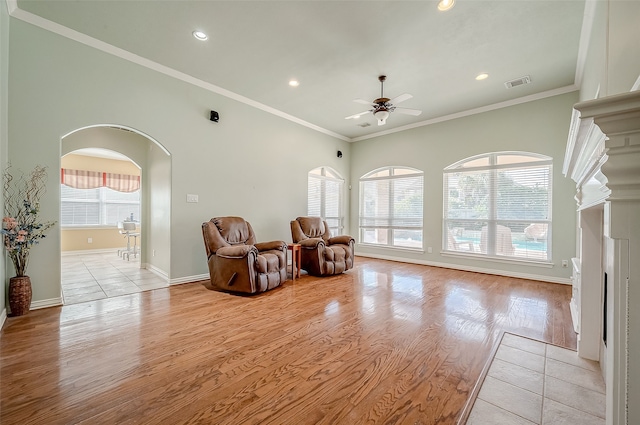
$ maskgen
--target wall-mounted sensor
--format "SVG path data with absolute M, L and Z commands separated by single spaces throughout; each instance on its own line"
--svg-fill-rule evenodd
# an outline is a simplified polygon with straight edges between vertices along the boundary
M 210 113 L 210 120 L 214 122 L 218 122 L 219 120 L 219 114 L 215 111 L 211 110 Z
M 342 158 L 343 155 L 341 151 L 339 149 L 337 152 L 337 156 L 338 158 Z

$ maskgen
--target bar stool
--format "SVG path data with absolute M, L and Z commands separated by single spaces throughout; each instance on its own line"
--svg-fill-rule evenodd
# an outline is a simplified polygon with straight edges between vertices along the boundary
M 126 249 L 118 250 L 118 255 L 124 259 L 126 255 L 126 257 L 129 262 L 131 256 L 132 252 L 135 259 L 137 256 L 137 238 L 140 234 L 139 232 L 135 232 L 136 228 L 136 222 L 126 222 L 118 223 L 118 227 L 121 227 L 120 234 L 123 234 L 127 241 L 127 245 Z M 134 240 L 132 249 L 131 245 L 131 238 L 135 239 Z

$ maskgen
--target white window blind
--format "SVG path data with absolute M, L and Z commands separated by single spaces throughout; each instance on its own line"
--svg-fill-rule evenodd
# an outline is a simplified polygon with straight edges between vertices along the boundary
M 84 225 L 99 224 L 100 216 L 100 188 L 88 189 L 75 189 L 65 185 L 61 185 L 61 225 Z
M 443 250 L 480 255 L 530 260 L 551 261 L 551 236 L 552 162 L 550 157 L 524 152 L 497 152 L 478 156 L 461 161 L 446 168 L 443 175 L 444 187 L 443 201 L 444 205 Z
M 77 189 L 61 184 L 61 226 L 82 226 L 99 225 L 116 226 L 118 222 L 132 219 L 140 222 L 140 189 L 133 192 L 119 192 L 106 187 L 102 187 L 91 189 Z
M 404 167 L 387 167 L 371 171 L 360 179 L 360 218 L 359 222 L 361 243 L 405 248 L 422 249 L 423 219 L 423 174 L 420 170 Z
M 344 181 L 336 171 L 328 167 L 319 167 L 309 172 L 308 177 L 308 207 L 307 214 L 310 216 L 318 216 L 327 221 L 332 235 L 341 235 L 344 229 L 343 220 L 344 221 L 342 203 Z

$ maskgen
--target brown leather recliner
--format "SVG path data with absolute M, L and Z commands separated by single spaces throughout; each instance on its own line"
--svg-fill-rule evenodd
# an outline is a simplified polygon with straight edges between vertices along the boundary
M 227 291 L 253 294 L 267 291 L 276 287 L 286 281 L 287 275 L 287 243 L 283 241 L 276 241 L 256 243 L 255 235 L 250 223 L 239 217 L 218 217 L 202 224 L 202 228 L 210 275 L 211 285 L 216 288 Z
M 341 273 L 352 268 L 354 261 L 354 251 L 355 241 L 351 236 L 345 235 L 333 237 L 326 222 L 319 217 L 299 217 L 290 222 L 293 242 L 301 244 L 301 268 L 305 270 L 310 274 L 316 276 L 332 275 Z

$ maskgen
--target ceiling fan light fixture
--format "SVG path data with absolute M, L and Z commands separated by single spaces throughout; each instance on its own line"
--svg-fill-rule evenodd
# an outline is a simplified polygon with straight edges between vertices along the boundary
M 384 121 L 389 117 L 390 113 L 386 110 L 379 110 L 374 113 L 374 117 L 379 121 Z
M 363 115 L 371 113 L 377 121 L 378 125 L 381 126 L 386 124 L 386 120 L 390 115 L 390 113 L 396 111 L 403 114 L 415 116 L 420 115 L 422 111 L 406 108 L 399 108 L 395 105 L 412 98 L 413 96 L 407 93 L 398 96 L 391 99 L 384 97 L 384 82 L 387 76 L 381 75 L 378 78 L 381 84 L 380 98 L 375 99 L 372 103 L 361 99 L 355 99 L 354 102 L 368 105 L 370 109 L 362 112 L 345 117 L 345 119 L 358 119 Z
M 437 7 L 439 11 L 447 11 L 451 9 L 455 4 L 455 0 L 440 0 Z

